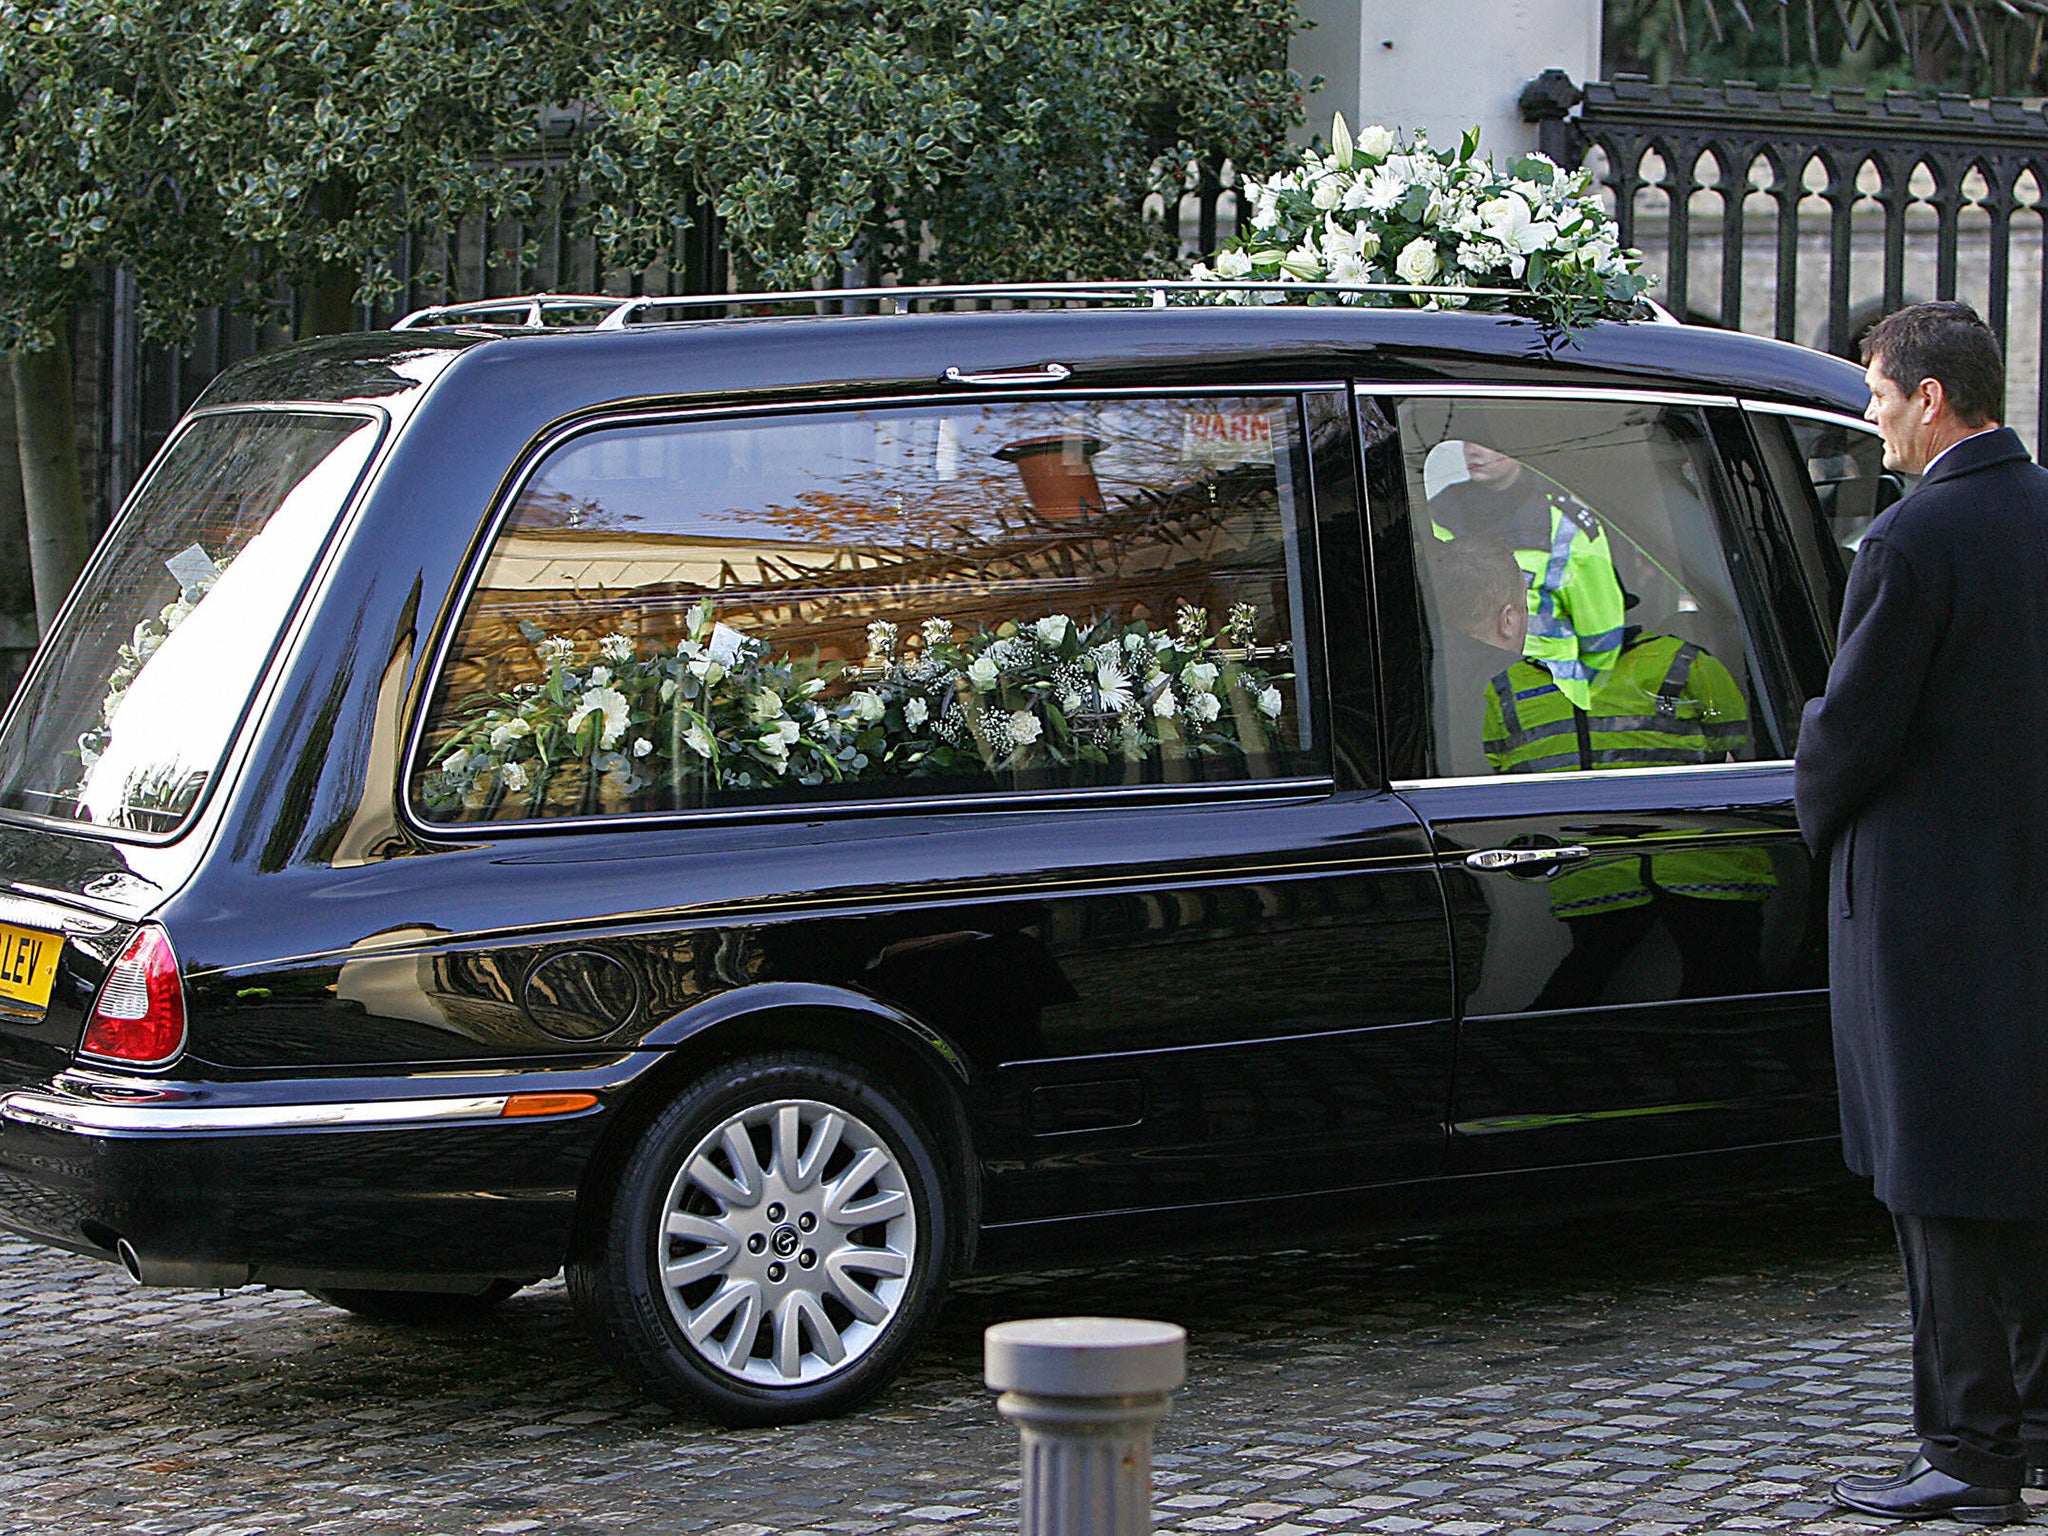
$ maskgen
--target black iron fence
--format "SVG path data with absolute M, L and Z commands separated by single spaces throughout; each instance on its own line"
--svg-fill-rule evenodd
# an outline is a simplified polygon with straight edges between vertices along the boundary
M 190 344 L 177 349 L 141 341 L 136 324 L 136 295 L 123 274 L 110 274 L 101 302 L 79 317 L 81 434 L 90 434 L 89 494 L 102 521 L 110 516 L 179 417 L 216 373 L 244 357 L 285 344 L 294 334 L 295 299 L 280 293 L 257 313 L 223 307 L 201 315 Z M 543 291 L 665 296 L 729 291 L 730 282 L 720 222 L 706 205 L 697 205 L 666 259 L 638 270 L 607 267 L 595 239 L 578 233 L 569 211 L 553 199 L 528 220 L 469 220 L 446 232 L 411 239 L 396 255 L 400 290 L 389 303 L 359 309 L 359 329 L 380 329 L 404 313 L 428 306 Z M 1184 248 L 1190 255 L 1209 252 L 1237 229 L 1234 175 L 1226 162 L 1198 166 L 1176 212 Z M 886 274 L 848 271 L 848 284 L 886 280 Z M 1152 211 L 1164 218 L 1163 202 Z
M 2048 208 L 2048 117 L 2026 102 L 1892 92 L 1876 101 L 1854 92 L 1680 81 L 1661 86 L 1627 74 L 1580 88 L 1554 70 L 1530 84 L 1522 101 L 1524 117 L 1539 124 L 1543 149 L 1562 164 L 1590 166 L 1611 194 L 1624 243 L 1640 245 L 1661 283 L 1652 295 L 1681 317 L 1777 336 L 1853 356 L 1861 333 L 1880 315 L 1913 300 L 1960 297 L 1975 304 L 2007 346 L 2009 419 L 2038 451 L 2048 443 L 2048 392 L 2041 385 L 2048 354 L 2048 250 L 2042 235 Z

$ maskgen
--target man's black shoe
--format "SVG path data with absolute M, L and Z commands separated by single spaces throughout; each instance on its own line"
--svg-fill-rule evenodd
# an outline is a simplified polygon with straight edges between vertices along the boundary
M 2030 1488 L 2041 1489 L 2048 1489 L 2048 1463 L 2040 1462 L 2029 1462 L 2025 1474 L 2025 1485 Z
M 1995 1488 L 1967 1484 L 1934 1468 L 1922 1457 L 1916 1457 L 1901 1473 L 1888 1476 L 1849 1475 L 1837 1480 L 1832 1491 L 1837 1504 L 1857 1512 L 1904 1520 L 1948 1519 L 1971 1524 L 1994 1525 L 2026 1520 L 2028 1512 L 2017 1488 Z

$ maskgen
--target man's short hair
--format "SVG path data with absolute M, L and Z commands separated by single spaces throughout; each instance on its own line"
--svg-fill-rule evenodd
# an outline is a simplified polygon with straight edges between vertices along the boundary
M 1526 602 L 1527 578 L 1508 548 L 1468 536 L 1437 545 L 1428 558 L 1430 577 L 1442 617 L 1464 634 L 1485 633 L 1505 606 Z
M 1957 301 L 1936 301 L 1907 306 L 1879 320 L 1861 341 L 1861 357 L 1908 394 L 1930 377 L 1941 383 L 1949 405 L 1967 426 L 2003 420 L 2005 375 L 2003 358 L 1996 336 L 1968 304 Z

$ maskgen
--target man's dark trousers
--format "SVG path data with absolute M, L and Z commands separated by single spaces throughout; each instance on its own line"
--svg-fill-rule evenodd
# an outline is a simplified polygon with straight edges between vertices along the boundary
M 1981 1486 L 2009 1488 L 2021 1485 L 2026 1464 L 2048 1462 L 2048 1287 L 2014 1282 L 2014 1277 L 2048 1275 L 2048 1222 L 1967 1219 L 1894 1214 L 1894 1222 L 1906 1269 L 1913 1321 L 1915 1426 L 1928 1462 L 1953 1477 Z

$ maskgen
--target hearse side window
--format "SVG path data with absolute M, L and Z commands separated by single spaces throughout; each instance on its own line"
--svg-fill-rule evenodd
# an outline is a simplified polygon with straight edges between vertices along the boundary
M 1399 406 L 1413 538 L 1428 625 L 1432 775 L 1451 777 L 1702 764 L 1775 756 L 1751 655 L 1714 504 L 1719 477 L 1713 440 L 1699 409 L 1638 402 L 1425 398 Z
M 1821 598 L 1830 636 L 1838 619 L 1849 567 L 1871 522 L 1905 493 L 1910 477 L 1884 469 L 1882 440 L 1873 428 L 1844 422 L 1750 410 L 1749 415 L 1809 570 L 1809 578 Z
M 414 804 L 431 821 L 518 821 L 844 799 L 1255 781 L 1327 773 L 1308 646 L 1313 586 L 1300 404 L 1284 396 L 986 402 L 611 426 L 570 438 L 543 461 L 506 516 L 450 647 L 414 771 Z
M 376 444 L 383 420 L 358 413 L 246 410 L 197 416 L 174 438 L 129 506 L 49 639 L 0 739 L 0 808 L 138 834 L 169 836 L 184 825 L 220 765 L 286 624 Z

